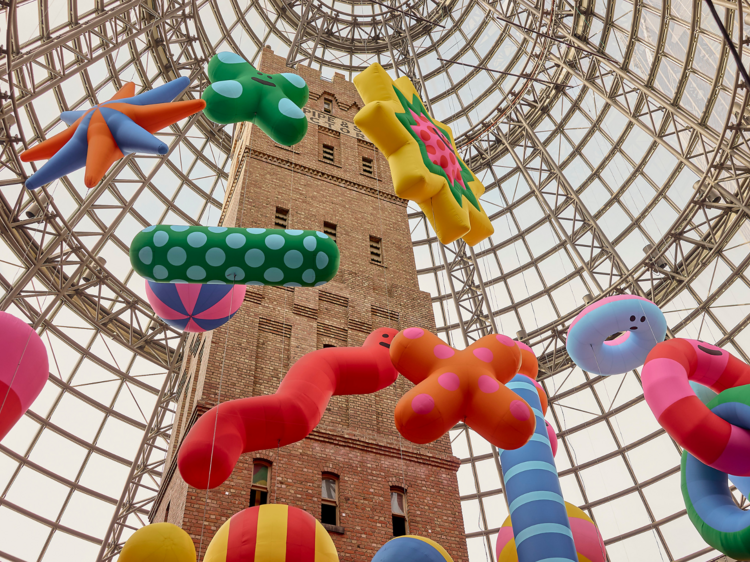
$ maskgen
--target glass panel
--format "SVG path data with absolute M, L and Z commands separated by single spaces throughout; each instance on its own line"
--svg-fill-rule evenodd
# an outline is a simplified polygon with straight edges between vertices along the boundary
M 253 469 L 253 478 L 252 483 L 253 485 L 267 487 L 268 485 L 268 474 L 269 468 L 267 465 L 256 463 Z
M 322 498 L 327 500 L 336 501 L 336 492 L 337 480 L 330 478 L 322 478 Z
M 391 507 L 393 515 L 405 515 L 404 504 L 404 499 L 403 495 L 399 492 L 391 491 Z

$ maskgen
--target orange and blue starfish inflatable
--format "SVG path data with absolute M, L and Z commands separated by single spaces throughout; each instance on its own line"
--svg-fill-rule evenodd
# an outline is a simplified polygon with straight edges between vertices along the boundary
M 130 153 L 165 154 L 169 147 L 152 134 L 202 110 L 205 106 L 203 99 L 173 102 L 189 85 L 190 78 L 182 77 L 151 90 L 135 96 L 135 84 L 131 82 L 122 87 L 113 98 L 88 110 L 63 112 L 60 119 L 69 126 L 66 130 L 42 142 L 21 154 L 21 160 L 27 162 L 48 159 L 46 163 L 26 181 L 26 188 L 35 189 L 77 170 L 85 167 L 85 185 L 90 188 L 96 186 L 114 162 Z

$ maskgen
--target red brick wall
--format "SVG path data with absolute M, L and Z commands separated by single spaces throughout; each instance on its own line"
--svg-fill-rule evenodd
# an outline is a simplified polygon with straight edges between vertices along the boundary
M 222 219 L 226 226 L 273 228 L 276 206 L 290 210 L 288 228 L 323 230 L 324 220 L 336 224 L 341 263 L 338 276 L 324 287 L 296 289 L 249 287 L 245 303 L 231 322 L 202 339 L 202 353 L 187 354 L 183 367 L 188 378 L 178 406 L 168 465 L 174 466 L 174 450 L 192 418 L 219 402 L 231 399 L 273 393 L 290 365 L 303 355 L 327 345 L 360 346 L 371 329 L 387 325 L 399 329 L 414 326 L 435 330 L 429 294 L 419 291 L 411 246 L 405 201 L 395 198 L 386 160 L 368 143 L 344 134 L 335 135 L 336 163 L 322 162 L 322 138 L 330 145 L 330 132 L 311 123 L 306 136 L 293 150 L 276 144 L 250 125 L 236 126 L 234 156 Z M 166 506 L 170 504 L 169 520 L 190 532 L 202 554 L 221 523 L 248 505 L 254 457 L 272 462 L 269 501 L 297 506 L 320 518 L 322 472 L 338 474 L 341 534 L 331 533 L 342 562 L 367 562 L 391 536 L 390 486 L 406 487 L 410 533 L 435 539 L 449 551 L 456 562 L 468 562 L 456 476 L 458 465 L 446 437 L 426 447 L 403 441 L 394 427 L 393 414 L 397 401 L 412 385 L 401 376 L 395 384 L 375 395 L 333 397 L 319 426 L 308 439 L 287 447 L 244 455 L 227 483 L 208 493 L 188 487 L 176 471 L 168 472 L 154 521 L 164 521 Z M 311 88 L 309 107 L 323 112 L 323 95 L 334 100 L 333 115 L 350 123 L 362 104 L 354 86 L 338 74 L 333 81 L 322 80 L 318 72 L 303 66 L 297 70 Z M 262 73 L 289 72 L 284 60 L 266 48 L 261 59 Z M 384 267 L 370 263 L 370 235 L 382 238 Z M 375 158 L 373 178 L 362 172 L 362 155 Z

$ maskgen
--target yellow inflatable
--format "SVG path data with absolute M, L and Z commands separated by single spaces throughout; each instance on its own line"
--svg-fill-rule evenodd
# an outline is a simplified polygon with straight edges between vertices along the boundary
M 380 64 L 376 63 L 354 78 L 354 84 L 366 104 L 353 119 L 355 123 L 388 159 L 396 193 L 399 197 L 417 202 L 427 217 L 441 242 L 447 244 L 462 237 L 471 247 L 494 233 L 492 225 L 478 200 L 486 189 L 458 155 L 451 129 L 429 115 L 411 81 L 405 75 L 394 82 Z
M 184 530 L 170 523 L 155 523 L 138 529 L 128 540 L 119 555 L 119 562 L 196 562 L 196 557 L 195 547 L 191 538 Z

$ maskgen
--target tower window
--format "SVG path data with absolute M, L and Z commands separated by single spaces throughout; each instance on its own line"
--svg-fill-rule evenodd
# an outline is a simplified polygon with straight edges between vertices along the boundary
M 338 493 L 338 486 L 339 480 L 337 476 L 330 474 L 324 473 L 322 479 L 321 522 L 325 524 L 337 526 L 339 518 Z
M 253 462 L 253 473 L 250 498 L 249 507 L 263 505 L 268 503 L 268 484 L 270 477 L 270 463 L 257 460 Z
M 362 157 L 362 173 L 369 175 L 373 175 L 373 162 L 372 158 L 364 157 Z
M 382 254 L 382 239 L 371 235 L 370 238 L 370 262 L 377 265 L 383 265 Z
M 323 107 L 323 111 L 326 113 L 330 114 L 332 113 L 333 105 L 333 100 L 329 98 L 324 98 Z
M 171 501 L 168 503 L 165 511 L 164 522 L 169 522 L 170 509 L 171 505 Z
M 324 227 L 323 232 L 327 235 L 336 243 L 337 241 L 337 225 L 326 221 L 324 223 Z
M 404 490 L 400 488 L 392 488 L 390 493 L 391 495 L 391 503 L 393 535 L 393 537 L 403 536 L 407 534 L 408 530 L 407 511 L 406 498 Z
M 323 160 L 330 163 L 335 163 L 335 156 L 334 147 L 331 145 L 323 144 L 323 150 L 322 152 L 323 156 Z
M 288 225 L 289 211 L 290 210 L 279 207 L 276 207 L 275 218 L 274 224 L 276 228 L 286 229 Z

